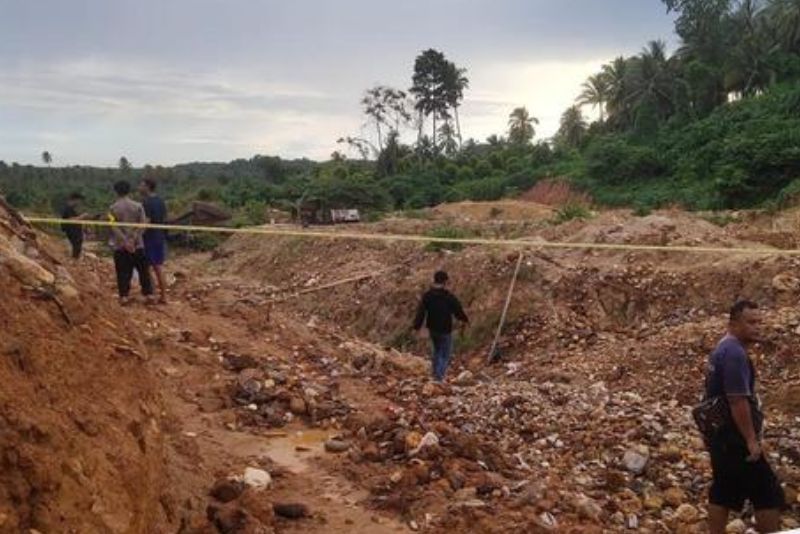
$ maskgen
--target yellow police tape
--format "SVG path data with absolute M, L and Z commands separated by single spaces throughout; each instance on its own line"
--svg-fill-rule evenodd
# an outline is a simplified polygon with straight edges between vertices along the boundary
M 115 228 L 154 229 L 187 232 L 288 237 L 385 241 L 392 242 L 441 243 L 519 248 L 524 249 L 575 249 L 617 251 L 672 252 L 714 254 L 736 254 L 766 256 L 800 256 L 800 249 L 740 248 L 643 245 L 603 243 L 580 243 L 477 238 L 453 238 L 416 235 L 362 233 L 348 232 L 330 232 L 314 230 L 258 227 L 240 228 L 180 225 L 125 223 L 109 221 L 84 220 L 22 216 L 26 221 L 33 224 L 59 225 L 64 224 Z

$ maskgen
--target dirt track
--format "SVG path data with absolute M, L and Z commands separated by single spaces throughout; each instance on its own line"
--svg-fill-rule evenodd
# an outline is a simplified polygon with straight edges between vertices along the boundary
M 724 328 L 724 308 L 737 296 L 755 297 L 766 305 L 766 341 L 757 351 L 768 403 L 773 459 L 796 502 L 787 516 L 787 527 L 800 521 L 795 491 L 800 487 L 799 367 L 795 353 L 800 336 L 799 288 L 794 261 L 783 259 L 665 257 L 657 254 L 536 253 L 525 263 L 499 365 L 484 366 L 485 349 L 515 262 L 504 252 L 470 248 L 455 254 L 427 252 L 422 247 L 233 239 L 212 256 L 187 257 L 171 264 L 175 277 L 169 307 L 117 309 L 111 302 L 110 267 L 105 260 L 90 260 L 70 269 L 82 295 L 86 326 L 69 328 L 55 304 L 31 300 L 28 292 L 9 285 L 3 311 L 9 333 L 41 364 L 27 376 L 7 365 L 0 372 L 30 393 L 4 391 L 4 420 L 16 429 L 14 451 L 41 449 L 28 462 L 98 456 L 64 472 L 84 471 L 94 485 L 92 493 L 68 492 L 60 476 L 54 483 L 24 473 L 14 482 L 6 477 L 0 505 L 40 498 L 23 515 L 0 506 L 0 528 L 22 526 L 46 532 L 335 532 L 581 532 L 636 529 L 645 532 L 701 532 L 709 464 L 685 410 L 699 393 L 704 358 Z M 759 220 L 723 228 L 677 212 L 640 219 L 611 212 L 589 222 L 552 227 L 540 221 L 505 222 L 491 232 L 529 232 L 546 239 L 723 244 L 767 243 L 776 235 Z M 401 335 L 430 270 L 447 265 L 475 319 L 446 388 L 428 384 L 423 347 Z M 273 486 L 260 493 L 249 490 L 225 506 L 208 495 L 214 485 L 243 473 L 250 466 L 270 472 Z M 311 294 L 280 305 L 266 305 L 273 288 L 309 288 L 354 275 L 386 268 L 400 262 L 409 267 L 389 275 Z M 25 395 L 37 427 L 62 426 L 70 447 L 31 435 L 15 412 L 14 396 Z M 56 346 L 84 349 L 70 370 L 82 376 L 60 382 L 70 368 L 52 374 L 44 362 L 61 357 Z M 90 410 L 77 418 L 41 418 L 37 388 L 55 392 L 46 401 L 56 409 Z M 311 515 L 297 520 L 274 517 L 273 504 L 306 504 Z M 366 230 L 417 231 L 440 221 L 383 222 Z M 645 473 L 631 474 L 622 460 L 631 450 L 648 458 Z M 324 442 L 335 436 L 348 444 L 346 453 L 325 452 Z M 124 500 L 142 485 L 160 490 L 141 495 L 140 505 Z M 434 434 L 439 444 L 416 451 L 422 437 Z M 34 340 L 38 329 L 54 346 L 40 349 Z M 126 420 L 138 393 L 146 406 Z M 70 439 L 70 424 L 91 429 Z M 143 514 L 150 525 L 128 520 Z M 85 371 L 91 361 L 102 377 Z M 70 396 L 71 387 L 82 388 L 81 395 Z

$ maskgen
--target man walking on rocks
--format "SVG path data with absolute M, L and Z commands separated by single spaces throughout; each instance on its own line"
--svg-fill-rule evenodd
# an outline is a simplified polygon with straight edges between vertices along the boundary
M 747 347 L 758 340 L 759 322 L 758 305 L 749 301 L 741 301 L 731 308 L 728 334 L 721 341 L 710 357 L 706 380 L 706 400 L 720 399 L 727 402 L 729 414 L 724 425 L 711 437 L 709 444 L 713 475 L 713 480 L 709 494 L 710 506 L 709 513 L 711 534 L 725 534 L 729 511 L 741 512 L 746 499 L 754 506 L 758 530 L 763 533 L 780 531 L 780 511 L 785 503 L 782 489 L 762 450 L 761 437 L 763 417 L 756 391 L 755 367 L 745 351 Z
M 436 382 L 442 382 L 449 366 L 453 347 L 453 339 L 452 334 L 454 317 L 465 325 L 470 322 L 460 302 L 451 292 L 446 289 L 449 279 L 448 274 L 443 271 L 437 271 L 434 276 L 434 285 L 423 296 L 418 308 L 414 324 L 414 330 L 419 332 L 424 324 L 428 328 L 433 347 L 432 362 L 433 375 Z

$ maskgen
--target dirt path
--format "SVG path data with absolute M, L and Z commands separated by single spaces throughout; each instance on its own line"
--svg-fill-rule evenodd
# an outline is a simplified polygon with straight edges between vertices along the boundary
M 298 418 L 284 428 L 268 430 L 242 425 L 237 414 L 241 407 L 231 405 L 229 391 L 237 376 L 237 372 L 224 369 L 222 354 L 246 354 L 267 365 L 285 366 L 292 361 L 304 383 L 314 383 L 320 373 L 303 353 L 317 349 L 320 355 L 335 349 L 317 333 L 285 316 L 275 314 L 267 321 L 260 309 L 232 310 L 231 281 L 204 280 L 178 284 L 167 307 L 149 308 L 137 305 L 130 309 L 131 318 L 145 328 L 152 366 L 162 381 L 162 391 L 167 411 L 171 474 L 179 495 L 174 507 L 184 525 L 196 524 L 210 502 L 208 491 L 217 480 L 242 474 L 246 467 L 264 468 L 273 475 L 274 485 L 264 496 L 274 503 L 301 503 L 310 509 L 311 517 L 299 520 L 278 519 L 275 525 L 277 532 L 362 533 L 406 532 L 410 530 L 397 519 L 369 510 L 364 504 L 369 494 L 333 471 L 335 463 L 324 449 L 324 442 L 338 433 L 336 429 L 313 426 Z M 341 389 L 343 397 L 357 406 L 365 400 L 365 388 L 350 383 Z

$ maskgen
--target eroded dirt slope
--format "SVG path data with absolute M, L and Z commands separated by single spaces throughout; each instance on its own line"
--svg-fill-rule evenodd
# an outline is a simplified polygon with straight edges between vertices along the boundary
M 35 529 L 41 532 L 162 532 L 167 522 L 161 505 L 164 478 L 163 447 L 160 426 L 161 405 L 143 359 L 147 353 L 133 335 L 135 329 L 97 288 L 97 282 L 86 269 L 82 279 L 74 279 L 55 256 L 15 214 L 0 203 L 0 343 L 0 532 L 17 533 Z

